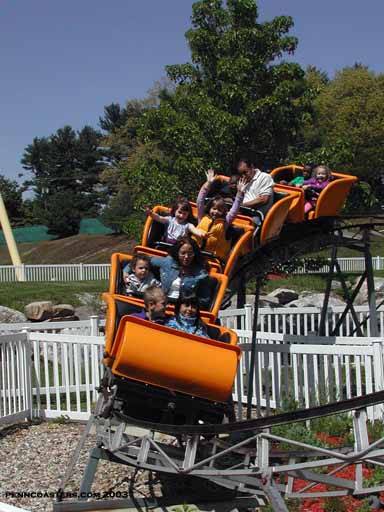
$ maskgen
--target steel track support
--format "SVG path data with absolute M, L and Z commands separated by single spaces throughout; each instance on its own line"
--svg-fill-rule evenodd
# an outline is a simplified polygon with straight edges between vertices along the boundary
M 370 332 L 371 336 L 379 336 L 378 321 L 376 305 L 376 297 L 373 271 L 372 256 L 370 250 L 370 235 L 368 230 L 364 230 L 363 234 L 364 246 L 364 250 L 365 264 L 367 275 L 367 288 L 368 296 L 369 312 Z
M 337 245 L 333 245 L 331 252 L 331 260 L 329 270 L 327 277 L 326 289 L 325 292 L 321 314 L 319 328 L 319 336 L 326 336 L 326 327 L 325 329 L 327 319 L 328 307 L 329 299 L 331 291 L 332 282 L 334 275 L 334 270 L 337 259 Z
M 257 328 L 258 314 L 260 293 L 262 285 L 263 279 L 262 275 L 257 275 L 256 282 L 254 309 L 253 317 L 252 330 L 252 339 L 251 356 L 249 372 L 248 379 L 247 402 L 247 419 L 251 418 L 252 405 L 253 385 L 254 380 L 255 376 L 254 374 L 256 353 L 256 342 Z
M 101 448 L 94 448 L 90 453 L 87 465 L 85 469 L 83 477 L 81 481 L 79 493 L 80 493 L 79 498 L 81 500 L 86 500 L 91 492 L 91 490 L 98 464 L 101 457 Z
M 377 336 L 379 335 L 373 267 L 370 249 L 370 238 L 369 229 L 363 229 L 361 240 L 352 240 L 344 238 L 340 232 L 331 249 L 331 258 L 329 271 L 327 277 L 326 286 L 320 319 L 318 332 L 320 336 L 327 336 L 326 327 L 329 301 L 333 278 L 337 277 L 340 281 L 343 290 L 343 294 L 346 305 L 335 326 L 329 333 L 330 337 L 336 335 L 339 329 L 346 317 L 349 311 L 355 327 L 352 333 L 356 333 L 360 336 L 365 336 L 362 327 L 369 319 L 370 325 L 371 336 Z M 348 288 L 345 278 L 337 258 L 338 247 L 344 246 L 364 254 L 365 264 L 365 270 L 362 274 L 352 293 Z M 354 305 L 355 300 L 365 280 L 367 283 L 369 313 L 365 320 L 361 322 L 355 310 Z
M 282 496 L 279 491 L 274 484 L 270 476 L 269 475 L 261 479 L 260 488 L 265 494 L 268 499 L 271 506 L 274 512 L 289 512 L 289 511 Z

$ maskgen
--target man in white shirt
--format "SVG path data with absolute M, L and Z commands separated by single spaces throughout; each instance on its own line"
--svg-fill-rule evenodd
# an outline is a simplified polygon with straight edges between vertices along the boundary
M 248 179 L 248 184 L 245 190 L 242 206 L 256 210 L 261 213 L 262 220 L 273 203 L 273 187 L 274 183 L 273 179 L 270 175 L 255 168 L 249 160 L 241 158 L 238 162 L 237 166 L 237 170 L 240 176 L 244 176 Z

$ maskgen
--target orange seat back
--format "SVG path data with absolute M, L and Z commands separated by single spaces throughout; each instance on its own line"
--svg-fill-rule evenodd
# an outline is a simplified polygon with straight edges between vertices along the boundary
M 143 320 L 126 316 L 121 320 L 117 335 L 117 352 L 112 368 L 112 373 L 119 376 L 209 400 L 224 402 L 230 396 L 241 352 L 239 347 L 175 330 Z
M 116 334 L 121 318 L 130 313 L 125 313 L 122 315 L 118 315 L 118 310 L 119 304 L 128 307 L 132 307 L 132 313 L 136 310 L 144 310 L 144 303 L 142 299 L 135 297 L 130 297 L 117 294 L 103 293 L 102 297 L 107 306 L 107 310 L 105 324 L 105 357 L 110 358 L 110 357 L 114 358 L 117 351 L 117 346 L 115 343 Z M 214 325 L 215 319 L 214 315 L 212 313 L 205 311 L 201 311 L 200 314 L 201 319 L 208 325 Z M 229 335 L 230 343 L 234 344 L 232 335 L 234 333 L 223 327 L 215 325 L 215 328 L 220 330 L 221 333 Z M 166 310 L 166 314 L 173 317 L 175 309 L 174 305 L 168 303 Z M 105 364 L 109 365 L 106 359 L 104 360 Z
M 284 180 L 289 181 L 293 179 L 297 173 L 298 170 L 303 170 L 303 167 L 295 164 L 288 164 L 290 165 L 281 166 L 274 169 L 269 173 L 277 184 L 280 179 L 286 179 Z
M 335 179 L 321 191 L 316 203 L 315 209 L 309 213 L 309 219 L 315 219 L 321 217 L 331 217 L 338 216 L 341 210 L 353 184 L 357 182 L 358 178 L 354 176 L 342 174 L 336 172 L 332 172 L 332 175 Z
M 122 290 L 122 267 L 131 261 L 132 255 L 121 253 L 114 253 L 111 258 L 111 265 L 109 289 L 109 294 L 120 294 Z M 216 318 L 220 309 L 228 283 L 228 277 L 221 273 L 217 272 L 217 266 L 212 265 L 208 274 L 212 282 L 216 287 L 216 293 L 211 302 L 211 307 L 209 313 L 215 318 Z M 152 255 L 164 256 L 165 257 L 167 253 L 150 248 L 145 248 L 145 253 Z M 141 301 L 141 305 L 143 303 L 142 299 L 136 298 L 134 299 Z
M 289 187 L 289 189 L 274 185 L 274 193 L 285 194 L 282 198 L 277 200 L 268 211 L 263 221 L 259 241 L 261 246 L 278 237 L 286 220 L 293 201 L 300 195 L 300 191 L 296 191 L 293 187 Z

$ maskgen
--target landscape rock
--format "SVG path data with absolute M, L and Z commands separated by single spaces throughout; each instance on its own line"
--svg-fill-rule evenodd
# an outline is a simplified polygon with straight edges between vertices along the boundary
M 28 319 L 34 321 L 43 321 L 52 318 L 54 314 L 53 309 L 53 305 L 51 301 L 36 301 L 38 302 L 33 302 L 25 306 L 25 314 Z
M 293 290 L 289 289 L 281 288 L 277 288 L 272 292 L 267 295 L 267 298 L 277 299 L 280 305 L 284 305 L 289 303 L 299 298 L 299 294 Z
M 75 314 L 75 309 L 72 305 L 68 304 L 59 304 L 57 305 L 53 305 L 52 309 L 53 311 L 53 316 L 55 319 L 59 317 L 67 317 L 74 316 Z
M 273 308 L 279 307 L 280 306 L 278 298 L 274 297 L 272 297 L 269 295 L 264 295 L 266 296 L 261 295 L 259 299 L 259 307 L 262 308 L 268 307 Z M 253 296 L 252 298 L 252 302 L 248 301 L 247 299 L 247 303 L 254 303 Z
M 22 323 L 27 321 L 27 320 L 26 316 L 22 313 L 18 311 L 4 306 L 0 306 L 0 323 Z
M 366 304 L 368 300 L 367 282 L 365 280 L 356 298 L 355 303 L 358 305 Z M 384 298 L 384 278 L 376 277 L 374 278 L 375 290 L 377 298 Z M 359 277 L 354 284 L 355 287 L 359 281 Z
M 288 304 L 288 307 L 316 307 L 320 308 L 323 306 L 324 298 L 325 294 L 321 293 L 309 293 L 305 295 L 301 294 L 299 299 L 293 301 Z M 331 295 L 329 298 L 328 306 L 345 306 L 345 302 L 339 298 Z
M 56 316 L 47 320 L 48 322 L 52 322 L 73 321 L 78 321 L 79 319 L 80 318 L 76 315 L 68 315 L 70 316 L 56 317 Z

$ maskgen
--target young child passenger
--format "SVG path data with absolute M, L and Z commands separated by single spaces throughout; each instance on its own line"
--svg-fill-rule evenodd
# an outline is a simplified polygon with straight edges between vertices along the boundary
M 311 177 L 312 167 L 313 166 L 308 165 L 304 165 L 300 175 L 298 175 L 294 178 L 288 183 L 290 186 L 301 187 L 304 183 L 304 181 L 309 179 Z
M 151 321 L 160 324 L 165 324 L 166 320 L 166 314 L 165 314 L 167 302 L 167 298 L 162 289 L 156 286 L 152 285 L 147 288 L 144 293 L 144 302 L 145 310 L 138 313 L 134 313 L 129 316 L 131 316 Z
M 307 213 L 316 206 L 317 199 L 321 192 L 331 181 L 331 171 L 327 166 L 323 165 L 319 165 L 314 168 L 310 179 L 304 181 L 302 187 L 306 194 L 306 201 L 304 209 L 306 214 Z
M 206 172 L 207 180 L 201 188 L 197 198 L 198 218 L 198 224 L 197 229 L 204 233 L 204 241 L 198 241 L 201 248 L 212 253 L 221 260 L 225 260 L 231 248 L 230 240 L 226 238 L 227 227 L 232 223 L 237 214 L 243 200 L 245 189 L 247 185 L 246 179 L 242 177 L 236 182 L 237 193 L 231 209 L 227 213 L 227 205 L 223 197 L 218 195 L 211 199 L 206 207 L 204 207 L 204 202 L 215 179 L 214 170 L 210 169 Z
M 169 319 L 166 324 L 169 327 L 200 336 L 208 337 L 208 335 L 206 327 L 200 318 L 200 312 L 199 301 L 196 295 L 192 294 L 187 294 L 180 297 L 177 301 L 175 307 L 175 316 Z
M 157 222 L 167 225 L 164 242 L 174 245 L 178 239 L 190 233 L 201 236 L 202 232 L 198 231 L 192 223 L 193 218 L 191 206 L 187 198 L 183 197 L 179 197 L 172 206 L 170 216 L 161 216 L 154 212 L 150 208 L 146 208 L 146 214 L 148 215 Z
M 125 295 L 140 295 L 150 286 L 155 286 L 160 287 L 161 283 L 156 279 L 150 269 L 150 258 L 144 254 L 137 254 L 132 259 L 130 263 L 123 268 L 123 277 L 125 288 Z

